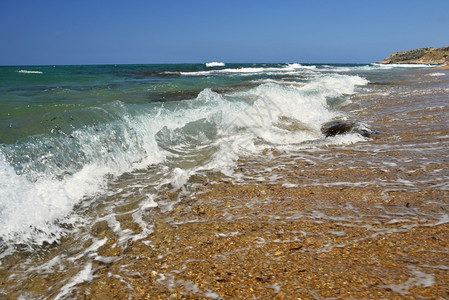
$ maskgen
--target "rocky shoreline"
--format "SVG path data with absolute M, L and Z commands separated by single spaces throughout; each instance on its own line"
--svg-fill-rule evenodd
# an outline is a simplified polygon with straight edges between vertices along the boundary
M 379 63 L 384 64 L 423 64 L 444 65 L 441 67 L 447 68 L 449 65 L 449 46 L 436 49 L 432 47 L 415 49 L 407 51 L 398 52 L 394 53 Z

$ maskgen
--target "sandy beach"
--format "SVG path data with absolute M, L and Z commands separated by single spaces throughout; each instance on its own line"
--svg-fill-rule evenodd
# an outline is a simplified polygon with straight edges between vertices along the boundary
M 139 299 L 223 298 L 228 299 L 309 299 L 313 297 L 327 298 L 386 299 L 447 298 L 449 294 L 446 263 L 449 231 L 448 220 L 426 220 L 426 213 L 436 210 L 448 211 L 448 203 L 430 204 L 436 200 L 448 199 L 447 191 L 440 192 L 424 189 L 414 192 L 397 192 L 384 195 L 374 188 L 358 187 L 349 188 L 329 187 L 286 188 L 275 184 L 252 184 L 238 185 L 222 182 L 207 187 L 208 191 L 193 200 L 186 199 L 171 213 L 158 217 L 151 247 L 140 241 L 123 250 L 105 248 L 101 254 L 106 257 L 121 255 L 120 263 L 104 264 L 95 275 L 99 277 L 91 283 L 80 285 L 77 298 L 101 299 L 112 295 L 119 300 L 130 294 Z M 350 177 L 356 182 L 359 175 L 367 178 L 395 176 L 393 171 L 387 176 L 370 171 L 355 175 L 348 168 L 335 177 Z M 118 278 L 107 276 L 110 271 L 116 274 L 136 274 L 131 280 L 132 290 Z M 310 165 L 297 163 L 291 168 L 299 170 L 306 168 L 310 171 Z M 261 166 L 243 163 L 240 167 L 253 169 Z M 326 176 L 315 169 L 316 176 Z

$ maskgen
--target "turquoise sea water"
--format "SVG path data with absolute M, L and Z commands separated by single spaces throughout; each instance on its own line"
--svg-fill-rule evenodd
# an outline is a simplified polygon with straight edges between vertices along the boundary
M 194 97 L 203 89 L 207 87 L 234 84 L 233 80 L 216 80 L 212 78 L 180 77 L 179 72 L 190 72 L 204 69 L 203 65 L 121 65 L 119 66 L 60 66 L 30 67 L 4 67 L 0 69 L 0 85 L 2 96 L 0 106 L 2 113 L 1 124 L 2 132 L 0 138 L 2 142 L 10 143 L 35 134 L 45 134 L 59 126 L 54 126 L 54 118 L 63 119 L 65 114 L 70 114 L 73 119 L 59 120 L 62 127 L 78 128 L 92 123 L 88 115 L 93 109 L 118 101 L 126 104 L 147 105 L 153 102 L 176 100 L 181 100 Z

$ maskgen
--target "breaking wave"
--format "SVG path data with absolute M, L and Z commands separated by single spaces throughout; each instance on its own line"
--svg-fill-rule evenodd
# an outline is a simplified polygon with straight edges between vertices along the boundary
M 110 104 L 83 109 L 82 114 L 92 114 L 99 123 L 91 122 L 73 131 L 65 132 L 55 131 L 50 134 L 31 137 L 27 140 L 3 146 L 0 154 L 0 239 L 5 243 L 43 244 L 58 241 L 75 224 L 83 222 L 83 218 L 73 208 L 104 193 L 109 182 L 123 174 L 153 166 L 163 171 L 151 178 L 154 187 L 169 184 L 174 188 L 181 188 L 192 174 L 206 170 L 215 170 L 231 176 L 239 157 L 259 153 L 268 148 L 284 148 L 289 145 L 323 141 L 325 137 L 320 130 L 322 125 L 341 115 L 334 107 L 336 99 L 356 92 L 356 87 L 366 85 L 368 81 L 358 76 L 333 74 L 318 76 L 300 85 L 290 85 L 275 81 L 261 84 L 253 88 L 225 93 L 218 93 L 208 88 L 201 91 L 195 98 L 161 104 L 152 103 L 147 105 L 128 104 L 118 101 Z M 334 143 L 360 142 L 361 137 L 355 134 L 343 140 L 333 139 Z M 256 67 L 236 72 L 259 72 Z M 286 68 L 303 68 L 296 65 Z

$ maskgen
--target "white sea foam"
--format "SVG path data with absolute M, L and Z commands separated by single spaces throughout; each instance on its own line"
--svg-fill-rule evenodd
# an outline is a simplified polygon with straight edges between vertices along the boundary
M 447 214 L 443 214 L 445 215 L 442 215 L 440 219 L 435 225 L 436 227 L 436 225 L 440 225 L 444 224 L 449 223 L 449 215 Z
M 185 185 L 185 184 L 188 180 L 190 176 L 189 172 L 185 170 L 183 170 L 179 168 L 175 168 L 173 171 L 173 176 L 171 182 L 170 181 L 171 184 L 176 190 L 180 188 Z
M 25 242 L 30 242 L 41 245 L 44 241 L 50 242 L 57 241 L 65 231 L 54 222 L 58 221 L 72 223 L 82 222 L 78 218 L 69 216 L 74 204 L 78 203 L 82 198 L 98 192 L 105 183 L 104 176 L 107 170 L 97 166 L 86 166 L 79 172 L 60 181 L 47 179 L 42 179 L 35 182 L 31 182 L 23 176 L 17 175 L 13 169 L 0 158 L 0 216 L 0 236 L 4 241 Z
M 30 74 L 42 74 L 44 73 L 40 71 L 28 70 L 18 70 L 17 73 Z
M 433 286 L 436 282 L 435 277 L 431 274 L 429 274 L 416 270 L 416 267 L 412 266 L 408 267 L 411 271 L 413 277 L 402 283 L 398 284 L 391 284 L 382 286 L 382 287 L 390 290 L 403 296 L 407 295 L 409 292 L 409 290 L 416 286 L 419 287 L 425 287 L 425 288 Z
M 225 63 L 221 62 L 208 62 L 210 63 L 205 63 L 206 67 L 220 67 L 225 66 Z
M 77 274 L 66 284 L 60 289 L 60 294 L 56 295 L 55 299 L 63 299 L 67 297 L 67 296 L 71 291 L 74 286 L 80 283 L 92 281 L 94 277 L 92 267 L 92 262 L 88 262 L 85 266 L 83 270 L 82 270 Z
M 157 207 L 158 205 L 154 198 L 154 195 L 149 195 L 149 196 L 146 201 L 141 202 L 140 207 L 144 210 Z
M 437 73 L 432 73 L 428 74 L 428 76 L 437 77 L 442 76 L 446 76 L 446 73 L 436 72 Z
M 228 97 L 244 99 L 246 102 L 229 102 L 220 95 L 209 90 L 201 93 L 199 97 L 204 97 L 213 102 L 216 101 L 215 105 L 211 105 L 210 111 L 217 110 L 216 114 L 220 116 L 222 130 L 237 130 L 239 135 L 231 134 L 219 141 L 219 149 L 214 155 L 212 159 L 205 167 L 220 170 L 226 174 L 230 174 L 238 157 L 245 154 L 258 152 L 273 146 L 281 148 L 291 145 L 296 148 L 300 142 L 321 140 L 322 134 L 320 130 L 321 126 L 339 115 L 338 113 L 330 110 L 326 101 L 327 97 L 335 97 L 354 93 L 356 85 L 367 85 L 367 80 L 357 76 L 336 75 L 334 76 L 325 76 L 300 87 L 286 86 L 270 83 L 261 85 L 247 91 L 232 93 Z M 327 144 L 345 144 L 365 140 L 358 133 L 326 140 Z M 291 131 L 292 126 L 300 129 Z M 258 140 L 265 141 L 261 144 L 255 142 Z

